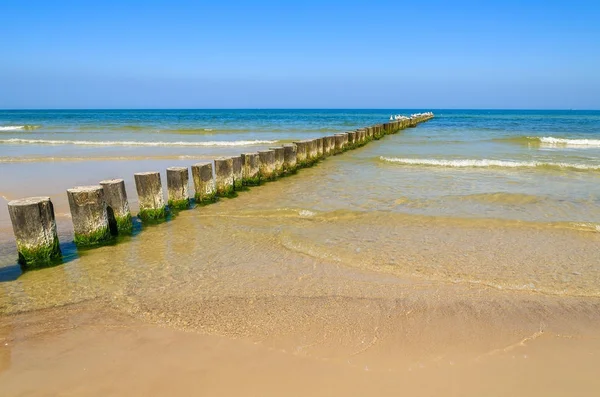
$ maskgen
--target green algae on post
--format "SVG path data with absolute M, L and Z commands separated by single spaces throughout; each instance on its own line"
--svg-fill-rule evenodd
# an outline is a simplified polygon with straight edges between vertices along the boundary
M 189 181 L 189 172 L 187 167 L 169 167 L 167 170 L 168 206 L 170 209 L 183 210 L 188 209 L 190 204 L 188 187 Z
M 8 208 L 16 240 L 19 264 L 25 269 L 32 269 L 50 266 L 58 262 L 62 257 L 59 245 L 54 212 L 53 205 L 49 197 L 32 197 L 18 200 L 13 200 L 8 203 Z
M 270 181 L 274 180 L 278 177 L 275 173 L 275 152 L 272 150 L 267 150 L 263 151 L 259 151 L 259 172 L 261 180 Z
M 195 201 L 197 205 L 205 205 L 217 202 L 215 182 L 213 176 L 213 168 L 211 162 L 205 162 L 203 163 L 199 163 L 192 165 L 192 176 L 195 189 Z
M 103 188 L 105 201 L 107 205 L 107 211 L 110 231 L 112 235 L 130 234 L 133 229 L 133 224 L 124 183 L 123 179 L 114 179 L 101 181 L 100 184 Z
M 74 240 L 76 245 L 84 247 L 101 244 L 110 241 L 112 238 L 109 227 L 107 208 L 104 196 L 103 186 L 97 185 L 95 186 L 85 186 L 68 189 L 67 193 L 74 231 Z
M 256 151 L 252 153 L 245 153 L 241 154 L 242 162 L 242 182 L 244 186 L 257 186 L 261 184 L 260 175 L 260 162 L 259 155 Z
M 216 195 L 222 197 L 227 197 L 231 195 L 234 191 L 233 164 L 233 159 L 230 157 L 221 157 L 214 160 L 215 168 Z
M 138 216 L 142 221 L 154 221 L 162 218 L 166 218 L 167 213 L 163 195 L 162 185 L 160 175 L 158 172 L 144 172 L 140 173 L 135 173 L 134 176 L 140 210 Z

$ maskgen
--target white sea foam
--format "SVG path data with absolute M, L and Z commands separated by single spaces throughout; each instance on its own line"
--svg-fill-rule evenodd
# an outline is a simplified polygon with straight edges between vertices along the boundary
M 408 165 L 432 166 L 458 168 L 488 168 L 492 167 L 507 168 L 535 168 L 539 167 L 558 168 L 582 170 L 600 170 L 600 166 L 574 163 L 550 162 L 526 161 L 513 161 L 501 160 L 479 159 L 466 159 L 454 160 L 432 159 L 395 158 L 382 157 L 379 158 L 384 161 Z
M 11 131 L 20 130 L 24 130 L 26 126 L 0 126 L 0 131 Z
M 246 146 L 262 144 L 272 144 L 278 142 L 274 140 L 258 140 L 226 141 L 210 141 L 192 142 L 188 141 L 168 142 L 163 142 L 159 141 L 155 142 L 133 141 L 96 141 L 74 140 L 56 140 L 34 139 L 24 139 L 15 138 L 0 140 L 0 144 L 26 144 L 49 145 L 72 145 L 95 146 L 149 146 L 153 147 L 162 146 L 204 147 L 209 146 Z
M 530 137 L 529 139 L 539 140 L 541 144 L 556 146 L 563 146 L 586 147 L 600 147 L 600 139 L 569 139 L 565 138 L 545 137 L 538 138 L 536 137 Z

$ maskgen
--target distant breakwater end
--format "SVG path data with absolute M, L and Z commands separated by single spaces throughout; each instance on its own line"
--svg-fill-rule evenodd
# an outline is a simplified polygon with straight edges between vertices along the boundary
M 140 208 L 137 217 L 144 225 L 164 221 L 170 213 L 214 203 L 222 197 L 236 197 L 239 191 L 284 177 L 294 175 L 299 169 L 315 165 L 324 158 L 364 146 L 370 142 L 412 127 L 434 118 L 433 112 L 413 114 L 409 117 L 400 116 L 388 122 L 350 131 L 274 147 L 254 153 L 244 153 L 239 156 L 218 158 L 209 162 L 193 164 L 191 173 L 195 191 L 192 201 L 186 187 L 189 176 L 188 167 L 170 167 L 167 173 L 168 179 L 167 200 L 165 205 L 163 186 L 159 172 L 146 172 L 134 174 Z M 88 248 L 113 243 L 116 237 L 132 234 L 132 216 L 130 212 L 123 179 L 103 181 L 93 186 L 77 186 L 67 191 L 75 235 L 74 243 L 80 248 Z M 49 197 L 42 196 L 13 200 L 8 203 L 9 212 L 16 240 L 19 265 L 26 270 L 56 265 L 62 261 L 53 205 Z M 244 141 L 243 146 L 261 143 L 274 143 L 278 141 Z M 193 142 L 173 142 L 168 145 L 199 145 Z M 12 144 L 27 140 L 11 139 Z M 146 142 L 150 145 L 159 145 L 163 142 Z M 210 142 L 216 146 L 228 142 Z M 58 141 L 46 141 L 44 143 L 52 144 Z M 86 142 L 82 144 L 108 144 Z

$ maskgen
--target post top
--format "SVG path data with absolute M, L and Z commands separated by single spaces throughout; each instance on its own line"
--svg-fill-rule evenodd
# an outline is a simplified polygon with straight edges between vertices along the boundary
M 270 147 L 267 149 L 272 150 L 278 150 L 283 149 L 283 146 L 278 146 L 276 147 Z
M 36 204 L 38 204 L 42 202 L 48 202 L 50 201 L 50 197 L 42 196 L 38 196 L 40 197 L 30 197 L 19 199 L 12 200 L 8 202 L 8 206 L 26 206 Z
M 233 157 L 226 156 L 223 156 L 215 158 L 215 161 L 225 161 L 233 159 L 231 158 Z
M 139 173 L 134 173 L 134 175 L 144 176 L 149 175 L 155 175 L 160 173 L 158 172 L 137 172 Z
M 112 179 L 108 180 L 104 180 L 99 182 L 100 186 L 101 185 L 118 184 L 124 182 L 124 180 L 122 179 Z
M 253 156 L 258 155 L 258 152 L 251 152 L 247 153 L 242 153 L 241 156 Z
M 167 171 L 186 171 L 188 170 L 187 167 L 182 167 L 177 166 L 173 167 L 169 167 L 168 166 Z
M 95 192 L 93 191 L 103 190 L 102 186 L 98 185 L 91 185 L 89 186 L 80 186 L 69 189 L 67 189 L 67 192 L 72 193 Z
M 191 166 L 193 167 L 200 167 L 210 165 L 212 166 L 212 162 L 199 162 L 201 163 L 196 163 Z
M 259 153 L 274 153 L 274 151 L 269 149 L 267 150 L 263 150 L 257 152 Z

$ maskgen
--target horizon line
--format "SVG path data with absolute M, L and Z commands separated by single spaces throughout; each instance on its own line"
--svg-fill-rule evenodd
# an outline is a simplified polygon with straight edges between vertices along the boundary
M 600 111 L 600 109 L 586 108 L 438 108 L 408 107 L 404 108 L 400 107 L 395 108 L 361 107 L 333 107 L 329 108 L 323 107 L 317 107 L 313 108 L 309 107 L 280 107 L 238 107 L 198 108 L 161 108 L 163 107 L 137 108 L 69 108 L 64 108 L 0 108 L 0 111 L 88 111 L 121 110 L 141 111 L 156 110 L 201 110 L 205 111 L 216 110 L 423 110 L 427 109 L 432 110 L 478 110 L 483 111 L 487 110 L 502 111 L 594 111 Z

